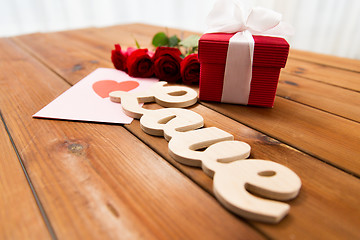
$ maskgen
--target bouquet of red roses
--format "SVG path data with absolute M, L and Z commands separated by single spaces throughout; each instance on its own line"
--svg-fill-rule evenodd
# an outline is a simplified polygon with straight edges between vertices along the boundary
M 122 50 L 120 44 L 115 44 L 115 48 L 111 53 L 111 59 L 115 68 L 126 72 L 133 77 L 141 77 L 145 78 L 152 77 L 156 77 L 161 80 L 174 83 L 180 81 L 185 84 L 198 84 L 199 82 L 200 65 L 196 51 L 197 51 L 197 44 L 199 37 L 194 35 L 193 35 L 181 42 L 176 35 L 169 38 L 162 32 L 155 35 L 152 42 L 156 48 L 155 52 L 140 48 L 136 42 L 137 48 L 129 47 L 126 51 Z M 180 50 L 180 46 L 185 47 L 185 55 Z

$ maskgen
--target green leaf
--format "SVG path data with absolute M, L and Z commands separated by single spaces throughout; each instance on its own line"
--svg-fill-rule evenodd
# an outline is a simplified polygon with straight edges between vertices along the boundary
M 174 47 L 178 45 L 180 41 L 180 39 L 175 35 L 174 35 L 170 37 L 169 40 L 169 47 Z
M 134 39 L 135 41 L 136 46 L 139 50 L 141 48 L 140 45 L 136 39 Z
M 180 45 L 185 47 L 188 48 L 194 48 L 198 47 L 198 42 L 200 38 L 200 36 L 196 35 L 191 35 L 179 43 Z
M 155 35 L 152 40 L 152 45 L 156 47 L 161 46 L 167 46 L 169 43 L 169 38 L 167 36 L 164 32 L 160 32 L 156 34 Z

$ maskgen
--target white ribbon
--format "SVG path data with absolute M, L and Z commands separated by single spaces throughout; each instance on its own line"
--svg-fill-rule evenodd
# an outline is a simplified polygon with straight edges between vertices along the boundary
M 217 0 L 214 5 L 206 20 L 208 27 L 206 33 L 218 32 L 233 33 L 247 30 L 251 32 L 251 34 L 256 35 L 288 36 L 293 34 L 293 29 L 291 25 L 281 21 L 282 15 L 270 9 L 259 7 L 250 8 L 248 4 L 244 1 L 230 0 Z
M 233 33 L 238 32 L 230 40 L 227 55 L 224 78 L 222 97 L 221 101 L 231 103 L 248 104 L 252 74 L 252 69 L 254 46 L 254 41 L 251 35 L 282 36 L 291 35 L 293 32 L 292 26 L 281 21 L 281 14 L 266 8 L 256 7 L 246 11 L 246 7 L 243 1 L 229 0 L 217 0 L 213 8 L 209 14 L 207 20 L 208 29 L 206 33 L 218 32 Z
M 250 89 L 252 74 L 252 69 L 254 46 L 255 43 L 251 34 L 248 30 L 236 33 L 229 41 L 228 51 L 227 56 L 224 77 L 221 102 L 242 104 L 247 105 L 250 93 Z

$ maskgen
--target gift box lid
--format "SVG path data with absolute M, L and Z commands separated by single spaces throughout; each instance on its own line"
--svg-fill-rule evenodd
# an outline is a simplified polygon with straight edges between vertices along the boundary
M 272 67 L 276 67 L 281 68 L 285 67 L 286 62 L 288 55 L 289 49 L 289 45 L 287 41 L 283 38 L 266 36 L 261 36 L 253 35 L 255 45 L 253 61 L 253 66 Z M 200 63 L 225 64 L 229 42 L 230 38 L 236 33 L 209 33 L 202 36 L 199 41 L 199 59 Z

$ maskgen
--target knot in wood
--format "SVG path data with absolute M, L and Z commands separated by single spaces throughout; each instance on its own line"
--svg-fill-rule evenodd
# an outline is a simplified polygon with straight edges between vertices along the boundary
M 75 64 L 72 69 L 72 72 L 75 72 L 83 69 L 85 68 L 81 65 L 83 64 Z
M 266 135 L 262 135 L 257 138 L 261 141 L 259 142 L 261 142 L 268 145 L 280 145 L 281 143 L 281 142 Z
M 73 143 L 68 146 L 68 150 L 73 153 L 81 153 L 83 151 L 84 147 L 80 144 L 76 143 Z

